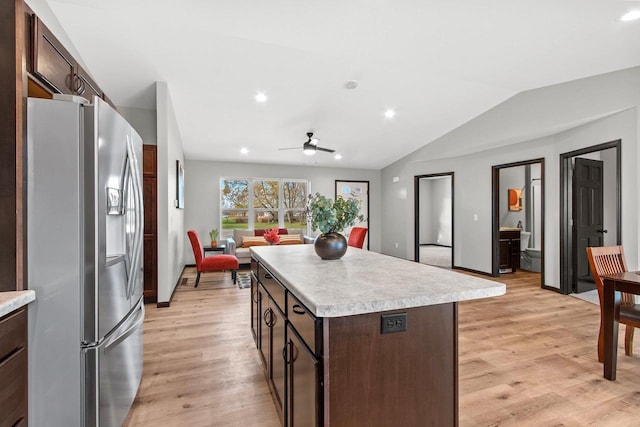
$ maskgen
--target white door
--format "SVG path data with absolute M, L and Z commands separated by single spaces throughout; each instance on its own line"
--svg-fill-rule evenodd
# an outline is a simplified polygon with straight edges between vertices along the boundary
M 360 212 L 364 217 L 364 221 L 355 223 L 354 227 L 363 227 L 368 229 L 363 246 L 363 248 L 369 249 L 369 237 L 370 233 L 369 226 L 369 181 L 348 181 L 336 180 L 336 197 L 350 198 L 354 198 L 360 201 Z M 347 236 L 350 234 L 351 228 L 349 228 L 344 231 Z

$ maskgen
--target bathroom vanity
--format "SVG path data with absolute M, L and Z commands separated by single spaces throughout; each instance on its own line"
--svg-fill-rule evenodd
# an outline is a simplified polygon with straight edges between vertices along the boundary
M 520 267 L 521 248 L 520 244 L 521 234 L 521 229 L 516 227 L 500 227 L 499 236 L 499 269 L 500 273 L 507 273 L 516 272 Z

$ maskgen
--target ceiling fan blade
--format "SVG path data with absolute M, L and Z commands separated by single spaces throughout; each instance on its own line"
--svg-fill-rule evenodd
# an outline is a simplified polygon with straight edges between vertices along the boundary
M 280 148 L 277 150 L 288 150 L 299 149 L 302 147 L 292 147 L 288 148 Z
M 330 149 L 319 147 L 316 146 L 316 149 L 320 151 L 326 151 L 324 152 L 334 153 L 335 151 L 336 150 Z

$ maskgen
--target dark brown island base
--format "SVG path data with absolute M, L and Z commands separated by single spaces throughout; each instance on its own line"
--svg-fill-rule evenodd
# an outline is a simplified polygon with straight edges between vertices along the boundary
M 312 245 L 252 247 L 251 327 L 277 409 L 284 426 L 422 426 L 458 426 L 457 301 L 504 295 L 503 284 L 353 248 L 339 261 L 323 261 L 316 255 Z

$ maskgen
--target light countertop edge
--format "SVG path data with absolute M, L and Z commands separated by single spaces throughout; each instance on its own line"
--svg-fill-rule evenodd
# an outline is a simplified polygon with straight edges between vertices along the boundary
M 2 317 L 16 310 L 17 310 L 35 300 L 35 291 L 31 290 L 26 290 L 22 291 L 12 291 L 0 292 L 0 317 Z
M 317 317 L 337 317 L 464 301 L 503 295 L 507 287 L 502 283 L 372 252 L 349 248 L 346 255 L 339 261 L 323 261 L 315 253 L 312 245 L 292 245 L 287 247 L 264 247 L 252 248 L 253 255 L 260 261 Z M 403 284 L 400 286 L 389 286 L 390 283 Z

